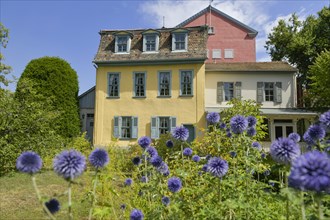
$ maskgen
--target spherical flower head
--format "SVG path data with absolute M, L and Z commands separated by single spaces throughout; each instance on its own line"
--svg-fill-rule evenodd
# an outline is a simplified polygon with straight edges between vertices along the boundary
M 232 158 L 236 157 L 237 155 L 238 154 L 234 151 L 232 151 L 229 153 Z
M 167 172 L 169 175 L 169 170 L 168 166 L 165 162 L 161 162 L 161 164 L 158 168 L 157 166 L 157 171 L 164 175 L 165 174 L 166 176 Z
M 157 167 L 161 166 L 162 162 L 163 162 L 162 158 L 158 155 L 151 157 L 150 162 L 153 166 L 157 168 Z
M 126 208 L 126 204 L 121 204 L 120 209 L 125 210 Z
M 260 152 L 262 149 L 262 147 L 260 143 L 258 142 L 253 142 L 252 145 L 252 147 L 258 149 Z
M 294 142 L 298 143 L 300 140 L 301 139 L 299 134 L 294 132 L 294 133 L 289 134 L 288 138 L 292 139 Z
M 183 151 L 183 155 L 186 156 L 191 156 L 193 151 L 192 150 L 191 148 L 185 148 Z
M 223 121 L 219 126 L 220 129 L 225 129 L 226 127 L 226 125 Z
M 267 155 L 265 153 L 261 153 L 261 158 L 264 159 L 265 159 Z
M 251 137 L 256 135 L 256 133 L 257 133 L 255 128 L 253 127 L 248 127 L 247 130 L 247 135 Z
M 299 156 L 300 156 L 300 149 L 296 142 L 295 143 L 292 139 L 286 138 L 279 138 L 273 142 L 270 147 L 270 154 L 274 161 L 278 162 L 278 163 L 287 165 L 289 164 Z
M 68 151 L 64 151 L 57 155 L 54 160 L 53 165 L 54 171 L 59 175 L 68 180 L 71 179 L 71 180 L 81 175 L 83 172 L 85 168 L 86 164 L 85 157 L 79 152 L 75 150 L 70 150 Z
M 137 209 L 135 209 L 131 211 L 130 216 L 130 220 L 141 220 L 145 217 L 144 216 L 141 210 Z
M 92 166 L 94 166 L 96 168 L 101 168 L 107 165 L 109 161 L 109 159 L 108 152 L 106 150 L 99 148 L 98 148 L 91 152 L 91 154 L 89 156 L 89 160 Z
M 270 175 L 270 171 L 268 170 L 267 170 L 263 172 L 264 177 L 265 176 L 269 176 Z
M 168 148 L 172 148 L 174 145 L 174 144 L 172 140 L 168 140 L 166 141 L 166 145 Z
M 151 143 L 151 141 L 150 137 L 146 136 L 142 136 L 144 137 L 140 137 L 138 141 L 138 144 L 144 149 L 147 147 L 149 147 Z
M 127 178 L 124 183 L 126 186 L 131 186 L 133 182 L 134 181 L 130 178 Z
M 188 129 L 183 126 L 179 126 L 179 127 L 174 128 L 172 132 L 172 136 L 176 139 L 181 141 L 185 141 L 187 140 L 189 136 L 189 132 Z
M 182 189 L 182 184 L 180 178 L 176 177 L 172 177 L 168 179 L 168 188 L 171 192 L 175 193 L 179 191 L 180 191 L 181 187 Z
M 253 116 L 248 116 L 247 119 L 249 128 L 250 127 L 252 127 L 256 125 L 257 121 L 257 119 Z
M 246 118 L 245 117 L 240 115 L 235 115 L 237 116 L 232 117 L 230 121 L 230 125 L 232 132 L 236 134 L 240 134 L 244 132 L 248 126 L 248 122 Z
M 288 178 L 290 186 L 301 190 L 307 190 L 319 192 L 326 191 L 330 191 L 330 159 L 326 153 L 317 151 L 312 151 L 304 154 L 297 158 L 292 164 L 289 177 Z
M 170 204 L 170 198 L 166 196 L 163 196 L 161 200 L 164 205 L 167 206 Z
M 41 169 L 42 165 L 42 160 L 38 154 L 34 152 L 30 151 L 26 151 L 28 152 L 23 152 L 17 159 L 16 164 L 16 168 L 21 172 L 27 173 L 29 174 L 33 174 L 37 172 Z
M 202 171 L 207 172 L 208 170 L 208 165 L 207 164 L 203 165 L 202 170 Z
M 227 132 L 226 135 L 229 139 L 230 138 L 232 137 L 232 133 L 231 132 Z
M 305 133 L 303 137 L 307 144 L 312 145 L 313 145 L 319 140 L 324 138 L 325 136 L 325 132 L 324 128 L 318 125 L 311 125 Z
M 205 159 L 208 160 L 213 157 L 211 156 L 213 155 L 207 154 L 209 155 L 206 155 Z
M 321 123 L 321 124 L 324 128 L 326 130 L 330 131 L 330 110 L 326 112 L 321 115 L 319 120 Z
M 134 157 L 132 160 L 133 164 L 137 166 L 141 164 L 141 158 L 138 156 Z
M 45 201 L 45 205 L 51 214 L 54 214 L 60 210 L 60 205 L 59 201 L 55 199 L 52 199 L 50 200 L 46 202 Z
M 195 155 L 192 157 L 192 160 L 195 162 L 199 162 L 201 158 L 199 157 L 201 156 Z
M 167 171 L 163 173 L 163 176 L 167 177 L 168 175 L 169 177 L 170 171 L 168 169 Z
M 146 148 L 146 151 L 149 155 L 151 157 L 157 156 L 158 154 L 157 150 L 153 147 L 150 146 Z
M 219 178 L 223 177 L 228 171 L 228 163 L 224 160 L 218 157 L 214 157 L 209 160 L 207 165 L 208 169 L 207 171 L 211 173 L 213 175 Z
M 209 112 L 206 117 L 207 121 L 211 124 L 216 124 L 220 121 L 220 117 L 219 113 L 215 112 Z
M 141 182 L 146 183 L 148 182 L 148 177 L 146 176 L 142 176 L 140 180 Z

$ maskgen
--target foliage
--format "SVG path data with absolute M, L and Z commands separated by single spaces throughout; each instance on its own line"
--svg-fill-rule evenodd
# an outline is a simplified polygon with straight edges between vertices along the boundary
M 330 50 L 325 50 L 317 57 L 313 65 L 310 66 L 310 74 L 308 78 L 311 80 L 310 88 L 308 91 L 308 97 L 311 103 L 311 106 L 317 109 L 321 110 L 325 110 L 330 109 L 330 86 L 329 88 L 330 82 Z
M 309 66 L 315 62 L 316 58 L 322 51 L 330 49 L 330 7 L 325 7 L 320 11 L 318 13 L 318 17 L 311 15 L 307 17 L 305 21 L 300 21 L 295 13 L 292 15 L 288 22 L 284 20 L 280 20 L 277 26 L 273 28 L 272 32 L 268 36 L 265 47 L 268 51 L 273 61 L 285 60 L 298 68 L 300 74 L 300 79 L 303 84 L 308 84 L 309 70 Z
M 31 92 L 42 95 L 44 97 L 48 97 L 50 101 L 51 110 L 60 112 L 56 120 L 53 121 L 56 132 L 65 138 L 69 137 L 74 137 L 80 133 L 80 123 L 78 109 L 78 83 L 77 74 L 65 60 L 55 57 L 43 57 L 41 58 L 32 60 L 26 67 L 18 82 L 15 96 L 17 97 L 20 102 L 29 105 L 35 103 L 41 104 L 43 101 L 31 94 Z M 32 82 L 32 83 L 28 85 L 23 84 L 26 79 Z
M 1 84 L 5 85 L 3 86 L 8 86 L 9 81 L 6 77 L 11 71 L 11 67 L 3 63 L 4 57 L 2 53 L 0 53 L 0 93 L 3 88 L 1 88 Z M 0 48 L 6 48 L 8 41 L 9 35 L 9 31 L 0 21 Z

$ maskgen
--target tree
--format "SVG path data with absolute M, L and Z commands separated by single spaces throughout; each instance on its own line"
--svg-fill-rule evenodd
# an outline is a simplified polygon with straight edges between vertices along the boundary
M 325 50 L 317 57 L 313 65 L 310 66 L 310 71 L 309 78 L 311 82 L 309 91 L 308 92 L 307 96 L 310 101 L 312 107 L 321 111 L 325 111 L 329 109 L 330 109 L 330 86 L 329 88 L 330 82 L 330 52 L 329 50 Z
M 5 76 L 11 72 L 11 67 L 3 63 L 4 57 L 2 53 L 0 53 L 0 90 L 2 89 L 1 86 L 2 83 L 4 86 L 8 86 L 9 80 Z M 8 41 L 9 35 L 9 31 L 0 21 L 0 48 L 6 48 Z
M 21 103 L 43 103 L 45 98 L 51 101 L 52 110 L 60 112 L 59 116 L 53 123 L 55 130 L 63 137 L 74 137 L 80 133 L 80 126 L 78 102 L 78 81 L 77 74 L 65 60 L 57 57 L 41 57 L 43 58 L 36 59 L 29 62 L 21 76 L 18 82 L 15 96 L 19 101 Z M 30 80 L 30 84 L 22 83 Z M 37 96 L 32 94 L 39 94 Z

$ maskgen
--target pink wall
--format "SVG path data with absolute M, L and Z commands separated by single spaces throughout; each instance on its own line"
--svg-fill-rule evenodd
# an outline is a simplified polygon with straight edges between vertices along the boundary
M 256 62 L 256 56 L 255 37 L 248 37 L 248 31 L 229 20 L 224 17 L 220 16 L 216 13 L 212 12 L 211 21 L 211 26 L 210 21 L 209 11 L 208 13 L 204 14 L 184 26 L 186 27 L 197 26 L 206 24 L 210 26 L 214 27 L 215 35 L 209 35 L 207 46 L 209 51 L 209 59 L 205 62 L 209 63 L 213 62 Z M 224 59 L 224 49 L 234 49 L 234 58 Z M 221 59 L 212 59 L 212 49 L 221 49 Z

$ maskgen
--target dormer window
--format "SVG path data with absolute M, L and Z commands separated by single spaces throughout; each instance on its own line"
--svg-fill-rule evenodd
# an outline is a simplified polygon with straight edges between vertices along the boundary
M 172 51 L 187 51 L 188 47 L 188 33 L 187 31 L 183 29 L 179 29 L 172 32 Z
M 115 53 L 129 53 L 130 51 L 131 37 L 129 33 L 125 32 L 120 32 L 115 34 Z
M 143 37 L 143 52 L 157 52 L 159 47 L 159 32 L 154 30 L 147 30 L 142 33 Z

